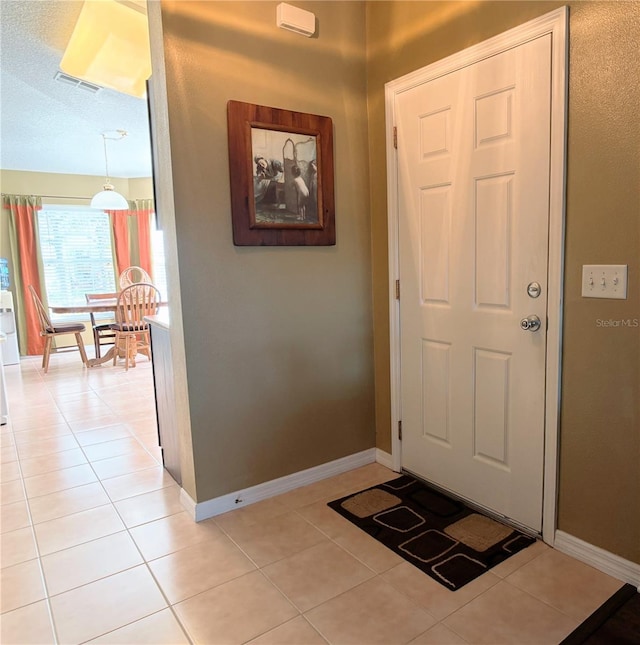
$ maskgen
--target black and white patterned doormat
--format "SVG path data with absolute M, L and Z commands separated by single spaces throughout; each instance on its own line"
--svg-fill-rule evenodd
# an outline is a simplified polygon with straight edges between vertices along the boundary
M 535 539 L 511 527 L 480 514 L 460 501 L 449 498 L 430 486 L 409 476 L 404 475 L 395 479 L 329 503 L 331 508 L 405 559 L 451 590 L 457 590 L 512 555 L 534 543 Z

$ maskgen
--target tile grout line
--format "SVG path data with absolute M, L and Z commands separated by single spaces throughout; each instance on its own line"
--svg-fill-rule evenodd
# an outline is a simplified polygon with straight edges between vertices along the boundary
M 36 551 L 36 558 L 44 593 L 48 617 L 54 640 L 56 645 L 59 643 L 59 638 L 55 620 L 51 606 L 49 590 L 44 572 L 40 547 L 36 532 L 28 496 L 27 495 L 25 480 L 22 469 L 22 460 L 20 451 L 15 443 L 15 432 L 13 429 L 13 424 L 11 424 L 11 431 L 13 435 L 16 455 L 25 504 L 29 521 L 29 526 Z M 42 375 L 36 370 L 40 381 L 44 382 Z M 55 399 L 47 387 L 53 403 L 55 404 Z M 20 609 L 34 603 L 33 602 L 16 609 Z
M 170 611 L 188 641 L 193 644 L 195 642 L 177 615 L 173 607 L 159 582 L 156 578 L 151 569 L 147 560 L 141 550 L 134 537 L 131 533 L 131 527 L 129 527 L 109 494 L 95 470 L 91 461 L 89 459 L 89 462 L 105 493 L 109 499 L 112 507 L 122 523 L 128 536 L 142 560 L 142 562 L 165 602 L 167 607 Z M 109 632 L 106 632 L 94 638 L 116 631 L 121 628 L 134 623 L 147 617 L 164 610 L 163 608 L 157 612 L 148 615 L 131 622 L 126 625 L 122 625 Z M 153 455 L 147 451 L 145 446 L 142 446 L 145 451 L 157 462 L 157 461 Z M 115 417 L 120 419 L 120 416 L 114 412 Z M 162 467 L 162 463 L 158 465 Z M 135 495 L 130 497 L 137 497 Z M 130 499 L 129 497 L 124 499 Z
M 331 537 L 327 536 L 336 546 L 362 564 L 372 572 L 373 576 L 361 582 L 333 597 L 328 600 L 333 600 L 373 580 L 377 579 L 385 585 L 390 587 L 399 592 L 404 596 L 405 601 L 411 604 L 420 611 L 425 613 L 435 621 L 434 625 L 439 621 L 427 609 L 423 607 L 392 584 L 383 579 L 382 575 L 398 565 L 394 565 L 382 572 L 378 572 L 361 560 L 354 554 L 338 543 Z M 321 603 L 315 607 L 308 610 L 309 612 L 325 603 Z M 309 621 L 318 632 L 319 628 Z M 415 638 L 421 635 L 417 634 Z
M 149 563 L 142 553 L 142 552 L 132 534 L 133 529 L 137 528 L 137 526 L 142 526 L 146 524 L 151 523 L 158 520 L 150 520 L 134 527 L 129 527 L 124 521 L 122 516 L 116 507 L 114 502 L 104 488 L 102 481 L 99 477 L 96 483 L 99 483 L 106 494 L 109 502 L 124 525 L 124 529 L 128 534 L 130 538 L 133 542 L 142 559 L 143 563 L 146 565 L 166 604 L 168 608 L 170 608 L 174 617 L 187 637 L 188 638 L 192 638 L 186 627 L 181 622 L 174 609 L 175 606 L 170 603 L 157 579 L 155 577 L 150 569 Z M 435 620 L 434 626 L 437 624 L 441 624 L 454 633 L 458 633 L 453 628 L 448 626 L 444 621 L 474 600 L 480 597 L 494 587 L 500 582 L 507 582 L 509 586 L 522 592 L 523 592 L 537 601 L 549 607 L 559 613 L 564 615 L 572 620 L 577 620 L 564 612 L 563 612 L 556 607 L 529 592 L 524 589 L 522 589 L 509 581 L 508 578 L 519 569 L 529 563 L 534 561 L 544 554 L 540 553 L 531 560 L 521 565 L 507 576 L 502 577 L 496 576 L 497 579 L 494 584 L 473 598 L 469 600 L 452 612 L 440 620 Z M 34 526 L 29 502 L 29 498 L 26 497 L 26 489 L 24 481 L 24 477 L 22 471 L 22 464 L 20 459 L 19 452 L 16 446 L 16 454 L 20 472 L 24 498 L 26 503 L 30 524 L 29 526 L 35 542 L 38 555 L 40 574 L 42 578 L 45 591 L 50 622 L 52 623 L 52 627 L 54 631 L 54 637 L 57 641 L 57 635 L 53 621 L 53 617 L 49 600 L 50 598 L 44 575 L 38 541 L 35 535 L 35 524 Z M 307 523 L 320 532 L 329 541 L 337 545 L 342 550 L 359 562 L 368 569 L 373 572 L 373 577 L 367 580 L 371 580 L 378 578 L 395 589 L 398 590 L 396 586 L 391 583 L 387 583 L 386 580 L 382 580 L 382 577 L 386 571 L 379 573 L 377 572 L 340 544 L 336 542 L 336 540 L 328 535 L 324 530 L 317 526 L 309 519 L 302 515 L 302 510 L 311 504 L 307 504 L 304 506 L 287 508 L 287 512 L 291 512 L 295 513 L 303 519 Z M 268 576 L 263 569 L 270 565 L 265 565 L 265 567 L 258 567 L 254 560 L 248 556 L 248 555 L 232 537 L 228 534 L 226 530 L 216 523 L 216 525 L 222 532 L 252 563 L 256 568 L 256 570 L 260 571 L 265 579 L 279 591 L 282 596 L 298 611 L 298 615 L 301 616 L 324 638 L 324 635 L 309 621 L 304 612 L 301 612 L 299 608 L 292 601 L 288 599 L 284 593 Z M 356 586 L 344 591 L 333 598 L 338 597 L 343 594 L 347 593 L 357 587 L 359 585 L 354 585 Z M 105 633 L 110 633 L 124 627 L 123 625 Z M 193 598 L 210 590 L 205 590 L 189 598 Z M 93 473 L 97 476 L 93 467 L 93 462 L 89 461 L 88 464 L 91 465 Z M 431 615 L 427 609 L 423 609 L 421 605 L 416 605 L 422 610 Z M 162 609 L 147 615 L 147 617 L 164 610 Z M 291 556 L 286 556 L 275 561 L 278 562 Z M 138 619 L 127 624 L 129 625 L 143 619 Z M 83 446 L 79 446 L 84 456 Z M 118 414 L 114 412 L 114 417 L 119 418 Z M 310 503 L 313 504 L 322 500 L 320 499 Z M 122 571 L 130 570 L 135 567 L 130 567 Z M 308 549 L 304 549 L 297 553 L 301 553 Z M 366 580 L 358 584 L 363 584 L 368 581 Z M 85 544 L 94 540 L 89 540 L 83 544 Z M 412 601 L 412 604 L 417 604 L 416 601 Z M 141 493 L 138 495 L 143 495 L 147 493 Z M 242 577 L 238 575 L 235 579 Z M 314 548 L 315 545 L 307 548 Z M 221 585 L 214 585 L 214 588 Z M 12 434 L 16 434 L 12 429 Z M 289 621 L 286 621 L 281 624 L 282 625 Z M 75 435 L 73 429 L 71 432 Z M 131 496 L 136 498 L 137 495 Z M 132 498 L 124 498 L 128 500 Z M 93 538 L 97 540 L 101 538 Z M 109 574 L 113 576 L 117 574 Z M 270 628 L 275 630 L 275 627 Z M 170 515 L 164 517 L 170 517 Z M 134 566 L 140 566 L 139 564 Z M 247 576 L 248 574 L 242 574 Z M 29 605 L 34 603 L 28 603 Z M 324 603 L 320 603 L 318 606 Z M 175 550 L 179 551 L 180 549 Z
M 24 499 L 32 537 L 35 547 L 37 564 L 43 588 L 49 621 L 52 631 L 54 639 L 56 645 L 60 642 L 51 605 L 49 592 L 43 566 L 41 553 L 39 544 L 32 515 L 23 475 L 20 454 L 16 445 L 16 453 L 18 466 Z M 28 604 L 15 609 L 20 609 L 34 603 L 28 603 Z M 41 602 L 39 600 L 34 602 Z
M 116 506 L 114 501 L 111 497 L 108 491 L 104 486 L 102 479 L 100 479 L 93 466 L 93 462 L 89 458 L 84 451 L 84 447 L 80 445 L 80 449 L 81 449 L 93 471 L 105 494 L 109 500 L 109 504 L 104 505 L 110 505 L 122 523 L 124 528 L 122 532 L 126 532 L 127 535 L 131 541 L 142 560 L 142 564 L 139 564 L 120 571 L 115 574 L 111 574 L 99 579 L 105 579 L 113 575 L 136 568 L 140 566 L 144 566 L 151 577 L 166 604 L 166 607 L 157 611 L 142 617 L 130 622 L 98 635 L 92 637 L 90 640 L 103 636 L 106 634 L 111 633 L 129 625 L 133 624 L 138 621 L 160 612 L 167 608 L 169 609 L 176 620 L 178 624 L 189 641 L 193 644 L 193 641 L 180 620 L 176 614 L 164 591 L 155 577 L 152 572 L 146 559 L 142 553 L 137 543 L 131 533 L 130 528 L 127 524 Z M 114 416 L 119 419 L 119 415 L 114 412 L 113 413 Z M 125 499 L 130 499 L 138 495 L 134 495 Z M 145 451 L 150 454 L 146 449 L 146 447 L 142 446 Z M 157 464 L 161 467 L 162 467 L 162 464 Z M 147 494 L 145 493 L 141 493 L 140 495 Z M 155 459 L 153 455 L 149 455 Z M 117 501 L 123 501 L 122 499 Z M 112 408 L 109 406 L 110 410 Z M 132 436 L 134 436 L 131 432 Z
M 129 528 L 120 514 L 109 494 L 102 483 L 102 481 L 98 476 L 93 467 L 93 463 L 86 454 L 83 446 L 78 443 L 78 447 L 81 451 L 88 463 L 80 465 L 89 465 L 93 473 L 96 478 L 96 482 L 88 482 L 88 484 L 99 483 L 105 494 L 109 500 L 109 502 L 94 508 L 101 508 L 104 506 L 111 506 L 122 523 L 124 529 L 120 531 L 95 538 L 70 547 L 53 552 L 54 553 L 59 553 L 68 549 L 85 544 L 122 532 L 126 532 L 140 556 L 142 560 L 142 562 L 146 567 L 164 600 L 165 600 L 167 606 L 171 611 L 178 624 L 189 641 L 193 642 L 189 635 L 188 635 L 185 627 L 174 612 L 171 604 L 166 597 L 162 589 L 149 567 L 147 562 L 130 532 Z M 71 590 L 80 588 L 85 585 L 81 585 L 52 596 L 49 592 L 44 571 L 42 560 L 43 557 L 40 550 L 40 547 L 35 530 L 35 526 L 31 512 L 29 498 L 27 495 L 22 469 L 20 454 L 16 446 L 15 445 L 18 466 L 20 473 L 20 477 L 24 499 L 30 524 L 29 527 L 33 537 L 36 548 L 39 572 L 43 584 L 47 606 L 50 623 L 53 631 L 55 641 L 59 644 L 59 638 L 53 613 L 50 600 L 51 598 Z M 55 396 L 49 391 L 53 402 L 65 419 L 65 423 L 68 427 L 74 438 L 77 441 L 75 437 L 75 433 L 71 428 L 63 413 L 58 406 Z M 157 462 L 154 456 L 148 451 L 144 445 L 138 440 L 142 448 Z M 102 580 L 117 574 L 110 574 L 110 575 L 102 577 L 90 582 L 96 582 Z M 159 612 L 151 612 L 153 613 L 126 624 L 128 625 Z M 133 567 L 129 567 L 116 573 L 121 573 L 142 565 L 138 564 Z M 106 634 L 126 626 L 127 625 L 122 625 L 109 632 L 104 632 Z M 71 488 L 67 488 L 59 491 L 53 491 L 53 493 L 58 492 L 63 492 Z M 119 415 L 112 411 L 113 417 L 119 418 Z M 68 517 L 77 513 L 67 514 L 61 517 Z M 101 635 L 94 636 L 91 638 L 96 638 L 105 634 L 99 634 Z M 129 431 L 131 435 L 137 439 L 134 434 Z M 22 605 L 24 607 L 34 603 L 28 603 L 28 605 Z M 66 469 L 57 469 L 61 471 Z M 43 497 L 37 495 L 34 499 L 37 497 Z M 163 612 L 164 609 L 158 610 Z M 61 518 L 53 518 L 57 520 Z M 56 471 L 48 471 L 51 472 L 58 472 Z M 77 488 L 77 486 L 72 487 L 73 488 Z

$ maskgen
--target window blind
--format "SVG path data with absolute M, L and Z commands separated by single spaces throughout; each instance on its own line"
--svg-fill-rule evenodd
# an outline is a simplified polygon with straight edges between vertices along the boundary
M 80 305 L 86 302 L 85 293 L 112 292 L 116 290 L 109 216 L 103 212 L 70 207 L 66 209 L 58 207 L 53 209 L 45 207 L 38 213 L 38 227 L 47 298 L 50 305 Z M 52 314 L 52 320 L 68 320 L 69 316 Z

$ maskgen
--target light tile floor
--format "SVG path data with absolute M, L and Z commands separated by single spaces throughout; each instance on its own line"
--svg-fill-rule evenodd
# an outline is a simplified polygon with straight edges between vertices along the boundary
M 558 643 L 623 583 L 537 542 L 460 590 L 452 593 L 328 509 L 326 502 L 393 477 L 393 473 L 376 463 L 195 525 L 179 504 L 179 486 L 162 470 L 156 432 L 151 366 L 144 358 L 130 371 L 109 365 L 88 370 L 81 366 L 77 354 L 53 355 L 48 375 L 42 374 L 36 357 L 5 368 L 11 421 L 1 429 L 1 643 L 103 643 L 305 645 L 328 643 L 369 644 Z

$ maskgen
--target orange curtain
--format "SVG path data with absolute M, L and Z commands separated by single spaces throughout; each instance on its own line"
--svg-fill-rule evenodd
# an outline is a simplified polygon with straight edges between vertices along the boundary
M 129 217 L 135 218 L 138 242 L 138 249 L 133 249 L 133 255 L 138 257 L 138 265 L 152 276 L 151 231 L 151 216 L 154 211 L 153 200 L 149 199 L 129 201 L 130 210 L 107 211 L 111 219 L 118 276 L 128 267 L 131 266 L 132 249 L 129 233 Z
M 128 221 L 130 211 L 120 210 L 115 211 L 107 211 L 111 220 L 117 267 L 116 275 L 120 275 L 125 269 L 131 265 L 129 246 Z
M 145 270 L 149 275 L 153 275 L 152 268 L 151 243 L 151 231 L 150 229 L 151 215 L 154 211 L 153 200 L 146 199 L 144 200 L 135 200 L 132 204 L 136 208 L 130 213 L 137 218 L 137 224 L 139 251 L 139 266 Z
M 42 208 L 40 197 L 16 195 L 4 195 L 2 204 L 9 212 L 9 229 L 12 254 L 13 273 L 12 280 L 15 286 L 16 310 L 21 354 L 40 355 L 44 350 L 44 338 L 40 336 L 40 326 L 36 310 L 28 286 L 33 285 L 37 293 L 42 293 L 38 266 L 37 229 L 36 212 Z

